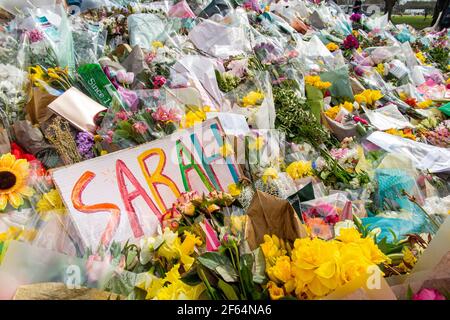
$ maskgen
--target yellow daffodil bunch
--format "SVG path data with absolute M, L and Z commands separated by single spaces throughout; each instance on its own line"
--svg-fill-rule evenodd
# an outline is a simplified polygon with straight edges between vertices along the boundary
M 427 100 L 416 103 L 416 108 L 422 109 L 426 109 L 430 107 L 433 103 L 434 102 L 430 99 L 427 99 Z
M 295 161 L 290 164 L 286 169 L 286 173 L 293 179 L 299 179 L 304 177 L 311 176 L 314 174 L 311 161 Z
M 350 101 L 345 101 L 344 103 L 336 106 L 334 106 L 325 111 L 325 115 L 334 121 L 341 108 L 344 108 L 351 113 L 352 112 L 354 108 L 353 103 L 349 102 Z
M 339 47 L 336 43 L 332 42 L 331 42 L 327 44 L 326 47 L 330 52 L 333 52 L 339 49 Z
M 155 259 L 163 261 L 165 260 L 170 267 L 172 265 L 179 262 L 185 271 L 188 271 L 191 267 L 195 260 L 192 256 L 196 247 L 202 245 L 201 239 L 189 231 L 183 231 L 183 237 L 176 232 L 172 231 L 169 227 L 165 227 L 163 233 L 155 237 L 150 237 L 143 240 L 142 251 L 142 255 L 147 257 L 152 255 Z
M 361 93 L 354 96 L 355 101 L 356 101 L 360 104 L 364 104 L 367 106 L 372 106 L 374 105 L 376 101 L 380 100 L 383 96 L 380 90 L 378 90 L 366 89 Z
M 383 63 L 379 63 L 375 68 L 378 73 L 383 76 L 385 73 L 385 68 Z
M 424 65 L 425 65 L 427 60 L 422 51 L 420 51 L 415 54 L 415 55 L 418 60 Z
M 242 102 L 242 106 L 245 107 L 252 107 L 261 105 L 265 97 L 263 93 L 259 91 L 252 91 L 247 94 L 247 95 L 243 97 Z
M 272 167 L 269 167 L 265 169 L 262 176 L 262 180 L 265 184 L 266 183 L 270 180 L 269 179 L 275 180 L 278 179 L 278 170 Z
M 392 128 L 385 131 L 386 133 L 402 137 L 403 138 L 410 139 L 416 141 L 417 138 L 416 137 L 412 132 L 411 130 L 400 130 Z
M 300 299 L 319 299 L 329 294 L 339 287 L 367 273 L 369 267 L 390 261 L 382 252 L 381 252 L 371 237 L 363 238 L 357 230 L 352 228 L 344 228 L 340 230 L 340 235 L 335 239 L 327 241 L 319 238 L 304 238 L 295 240 L 293 249 L 288 251 L 281 249 L 281 240 L 276 237 L 265 236 L 261 247 L 266 259 L 266 272 L 270 280 L 267 286 L 271 299 L 278 299 L 287 295 L 293 295 Z
M 184 115 L 182 120 L 180 124 L 181 128 L 189 128 L 193 126 L 198 123 L 200 123 L 206 120 L 206 113 L 211 111 L 210 106 L 206 106 L 202 108 L 194 107 L 190 107 L 191 109 Z
M 195 260 L 191 255 L 193 254 L 196 246 L 200 246 L 202 243 L 201 239 L 188 231 L 184 231 L 184 240 L 182 241 L 177 232 L 172 232 L 169 228 L 165 228 L 163 235 L 164 243 L 156 250 L 156 255 L 160 257 L 164 257 L 166 260 L 171 262 L 175 260 L 180 261 L 186 271 L 190 269 Z
M 152 43 L 152 47 L 155 51 L 156 50 L 159 48 L 163 48 L 164 46 L 164 44 L 162 42 L 158 41 L 153 41 Z
M 47 85 L 53 88 L 67 90 L 73 86 L 72 82 L 69 76 L 69 72 L 67 67 L 63 69 L 59 67 L 44 69 L 39 65 L 33 67 L 29 67 L 29 76 L 32 83 L 35 87 L 42 88 Z
M 0 242 L 3 242 L 11 240 L 19 240 L 17 239 L 28 241 L 32 241 L 35 237 L 37 233 L 38 232 L 34 229 L 26 229 L 20 228 L 16 226 L 11 226 L 4 232 L 0 232 Z
M 323 90 L 327 89 L 332 85 L 331 82 L 322 82 L 320 76 L 316 76 L 308 75 L 309 76 L 305 76 L 305 84 L 313 86 L 321 90 Z
M 228 192 L 231 196 L 236 197 L 240 195 L 242 190 L 241 186 L 239 184 L 233 183 L 228 186 Z
M 137 287 L 147 292 L 146 299 L 161 300 L 197 300 L 205 289 L 205 285 L 203 283 L 193 286 L 186 284 L 181 280 L 181 276 L 179 272 L 180 264 L 176 264 L 166 274 L 164 278 L 158 278 L 150 271 L 142 276 L 140 280 L 137 284 Z

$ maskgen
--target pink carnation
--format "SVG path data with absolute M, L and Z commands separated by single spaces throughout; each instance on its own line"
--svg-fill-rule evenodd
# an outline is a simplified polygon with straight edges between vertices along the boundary
M 160 75 L 153 77 L 153 85 L 155 89 L 158 89 L 162 87 L 166 82 L 167 81 L 165 77 Z

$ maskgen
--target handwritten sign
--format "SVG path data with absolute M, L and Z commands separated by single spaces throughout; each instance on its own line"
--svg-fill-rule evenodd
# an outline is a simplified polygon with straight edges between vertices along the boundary
M 202 125 L 186 130 L 179 131 L 165 138 L 66 167 L 52 171 L 53 179 L 62 196 L 82 242 L 82 246 L 95 250 L 100 246 L 108 246 L 112 240 L 121 241 L 155 233 L 163 215 L 183 191 L 197 191 L 201 193 L 207 193 L 213 190 L 227 191 L 229 184 L 237 182 L 241 176 L 233 155 L 222 155 L 221 148 L 227 141 L 221 124 L 218 118 L 206 120 Z

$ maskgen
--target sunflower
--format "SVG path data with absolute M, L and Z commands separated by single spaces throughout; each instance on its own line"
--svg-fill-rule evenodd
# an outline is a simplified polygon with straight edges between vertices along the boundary
M 29 197 L 33 195 L 34 190 L 27 185 L 26 182 L 29 172 L 29 164 L 27 160 L 21 159 L 16 160 L 15 156 L 9 153 L 1 156 L 0 159 L 0 211 L 4 210 L 9 202 L 13 207 L 17 209 L 24 203 L 23 196 Z

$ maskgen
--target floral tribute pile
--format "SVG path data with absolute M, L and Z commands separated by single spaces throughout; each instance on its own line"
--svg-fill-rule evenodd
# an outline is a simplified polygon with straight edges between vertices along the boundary
M 107 1 L 48 1 L 47 5 L 0 8 L 0 298 L 12 299 L 26 285 L 50 282 L 71 283 L 69 268 L 78 267 L 77 285 L 114 294 L 121 299 L 211 299 L 246 300 L 375 298 L 388 299 L 448 299 L 450 212 L 450 86 L 449 31 L 429 28 L 419 31 L 407 25 L 393 25 L 386 16 L 347 13 L 334 3 L 314 0 L 178 0 L 166 2 L 113 0 Z M 103 159 L 117 159 L 119 153 L 196 128 L 218 115 L 240 120 L 245 133 L 226 133 L 242 143 L 223 142 L 217 155 L 238 162 L 240 178 L 226 186 L 211 185 L 206 192 L 192 188 L 189 182 L 159 218 L 152 231 L 122 239 L 114 238 L 111 229 L 102 236 L 113 238 L 99 247 L 84 247 L 73 218 L 77 207 L 86 218 L 101 213 L 104 207 L 82 203 L 73 209 L 52 176 L 56 170 Z M 91 234 L 103 234 L 97 223 L 88 224 Z M 130 193 L 129 203 L 135 200 L 140 190 Z M 192 160 L 190 170 L 201 172 Z M 100 195 L 111 190 L 89 190 Z M 108 206 L 105 215 L 118 207 Z M 228 129 L 235 124 L 221 122 Z M 149 183 L 142 188 L 156 188 Z

